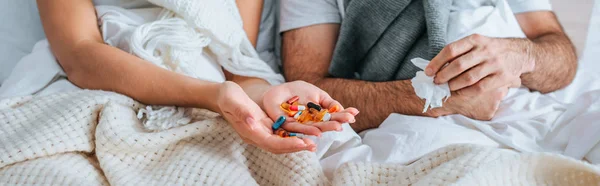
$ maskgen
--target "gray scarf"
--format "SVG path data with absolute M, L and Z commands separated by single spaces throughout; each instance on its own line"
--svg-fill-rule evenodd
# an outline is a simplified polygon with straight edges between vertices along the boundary
M 429 59 L 433 58 L 445 45 L 445 40 L 449 11 L 448 7 L 452 4 L 452 0 L 346 0 L 346 16 L 342 23 L 339 36 L 329 71 L 334 77 L 372 81 L 379 81 L 402 80 L 413 78 L 420 69 L 410 63 L 410 59 L 418 57 Z

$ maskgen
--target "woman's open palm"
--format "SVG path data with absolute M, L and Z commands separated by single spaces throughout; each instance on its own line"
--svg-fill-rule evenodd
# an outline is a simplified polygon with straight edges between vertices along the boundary
M 231 125 L 239 135 L 245 142 L 274 153 L 287 153 L 305 150 L 315 151 L 316 147 L 315 145 L 310 139 L 290 138 L 282 138 L 274 134 L 272 128 L 273 120 L 267 116 L 264 112 L 254 101 L 250 99 L 241 87 L 232 82 L 224 82 L 221 88 L 218 103 L 219 107 L 223 116 Z
M 330 121 L 324 122 L 311 122 L 304 124 L 295 121 L 293 117 L 289 117 L 284 111 L 280 109 L 280 104 L 295 96 L 299 96 L 299 103 L 305 105 L 309 102 L 317 103 L 324 108 L 330 108 L 336 105 L 342 109 L 343 109 L 342 105 L 338 102 L 330 97 L 326 92 L 311 84 L 301 81 L 294 81 L 275 86 L 274 86 L 267 91 L 263 97 L 263 102 L 264 108 L 269 117 L 274 120 L 281 116 L 286 116 L 287 120 L 282 127 L 288 131 L 301 133 L 311 135 L 320 136 L 322 132 L 331 131 L 342 131 L 341 123 L 354 123 L 355 119 L 354 116 L 358 114 L 358 110 L 354 108 L 349 108 L 335 113 L 331 113 L 331 117 Z

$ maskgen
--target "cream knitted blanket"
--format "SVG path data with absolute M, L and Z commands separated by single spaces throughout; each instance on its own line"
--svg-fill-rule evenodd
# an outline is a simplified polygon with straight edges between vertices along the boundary
M 337 170 L 333 180 L 328 180 L 323 174 L 319 161 L 313 153 L 305 152 L 280 155 L 274 155 L 243 143 L 232 128 L 217 114 L 204 110 L 194 110 L 192 124 L 157 132 L 146 132 L 135 114 L 142 105 L 128 97 L 110 92 L 81 90 L 40 97 L 20 97 L 0 101 L 0 185 L 215 185 L 508 185 L 600 185 L 600 170 L 595 166 L 558 155 L 544 154 L 517 153 L 509 150 L 493 149 L 468 145 L 449 146 L 435 151 L 408 165 L 371 163 L 367 162 L 349 162 Z

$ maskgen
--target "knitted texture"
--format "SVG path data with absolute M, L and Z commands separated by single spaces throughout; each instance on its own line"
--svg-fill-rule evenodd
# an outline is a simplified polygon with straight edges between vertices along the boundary
M 437 150 L 408 165 L 374 163 L 368 162 L 349 162 L 338 168 L 332 180 L 327 180 L 315 154 L 308 152 L 275 155 L 244 143 L 230 126 L 218 114 L 197 108 L 190 115 L 194 123 L 158 132 L 145 131 L 135 112 L 144 106 L 128 97 L 110 92 L 82 90 L 39 97 L 21 97 L 0 101 L 0 185 L 596 185 L 600 184 L 600 171 L 597 167 L 559 155 L 530 153 L 523 154 L 512 151 L 467 145 L 454 145 Z
M 180 127 L 155 133 L 146 131 L 136 116 L 136 111 L 143 106 L 129 98 L 115 93 L 84 90 L 28 99 L 14 98 L 27 101 L 2 101 L 3 105 L 0 113 L 0 185 L 11 184 L 94 185 L 107 185 L 166 185 L 175 184 L 198 185 L 281 185 L 287 184 L 322 185 L 328 183 L 314 154 L 306 152 L 281 155 L 275 155 L 245 144 L 225 121 L 218 114 L 205 110 L 195 110 L 191 115 L 194 123 Z

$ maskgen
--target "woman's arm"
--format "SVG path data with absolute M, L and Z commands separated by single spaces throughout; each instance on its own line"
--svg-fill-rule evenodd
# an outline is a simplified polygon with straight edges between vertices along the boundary
M 97 18 L 92 0 L 38 0 L 37 2 L 45 32 L 53 52 L 67 75 L 69 80 L 81 88 L 109 90 L 124 94 L 147 104 L 184 106 L 206 108 L 219 113 L 218 104 L 214 101 L 218 97 L 220 84 L 203 81 L 192 78 L 166 70 L 118 49 L 105 44 L 102 40 L 101 34 L 97 26 Z
M 261 17 L 263 6 L 263 0 L 236 0 L 237 6 L 239 10 L 243 23 L 243 28 L 252 44 L 256 47 L 257 40 L 258 36 L 260 23 L 261 21 Z

